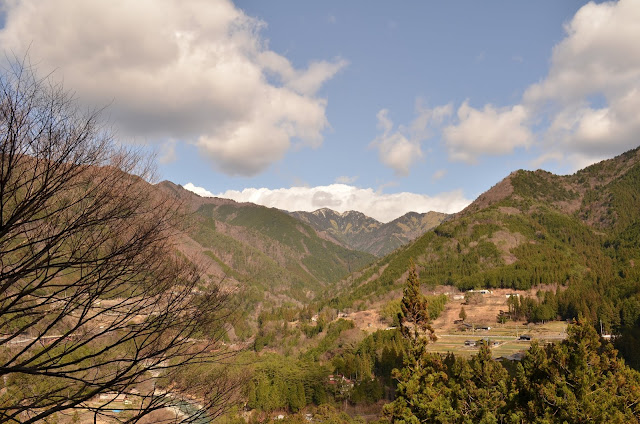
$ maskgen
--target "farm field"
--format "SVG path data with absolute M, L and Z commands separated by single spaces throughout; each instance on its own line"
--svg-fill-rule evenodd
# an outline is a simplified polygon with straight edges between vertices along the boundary
M 529 335 L 533 340 L 537 340 L 543 343 L 550 342 L 556 342 L 565 338 L 566 334 L 567 322 L 554 321 L 543 324 L 510 323 L 502 325 L 498 324 L 489 330 L 462 331 L 450 333 L 439 333 L 436 329 L 437 341 L 429 345 L 428 349 L 433 352 L 444 353 L 452 352 L 456 355 L 469 356 L 476 354 L 479 348 L 465 345 L 465 341 L 472 341 L 487 340 L 492 343 L 497 343 L 492 348 L 492 353 L 495 358 L 508 356 L 518 352 L 527 350 L 532 342 L 518 339 L 520 335 Z
M 438 337 L 437 341 L 429 346 L 430 351 L 442 353 L 452 352 L 457 355 L 470 356 L 477 352 L 477 347 L 465 346 L 465 341 L 477 341 L 483 339 L 498 343 L 492 347 L 493 357 L 508 356 L 520 351 L 528 350 L 531 342 L 517 339 L 522 335 L 530 335 L 532 339 L 547 342 L 557 341 L 565 338 L 567 323 L 562 321 L 552 321 L 541 324 L 530 324 L 510 321 L 504 324 L 497 323 L 496 318 L 499 312 L 508 310 L 507 300 L 509 295 L 514 294 L 521 296 L 536 296 L 534 291 L 519 291 L 504 289 L 495 289 L 490 293 L 481 295 L 480 300 L 477 304 L 465 304 L 465 299 L 460 299 L 461 295 L 450 295 L 444 311 L 433 323 L 433 327 Z M 464 328 L 459 318 L 460 308 L 464 308 L 467 315 L 465 322 L 474 328 Z M 481 330 L 477 327 L 490 327 L 490 330 Z

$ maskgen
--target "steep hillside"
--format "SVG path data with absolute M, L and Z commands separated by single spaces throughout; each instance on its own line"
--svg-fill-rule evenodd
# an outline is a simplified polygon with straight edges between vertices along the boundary
M 301 221 L 310 225 L 317 231 L 349 248 L 370 253 L 380 257 L 387 254 L 423 234 L 437 225 L 447 218 L 447 214 L 435 212 L 421 213 L 410 212 L 388 223 L 382 223 L 357 211 L 349 211 L 341 213 L 326 208 L 310 212 L 291 212 L 290 214 Z
M 383 258 L 347 282 L 342 282 L 337 296 L 332 296 L 331 304 L 344 307 L 376 299 L 401 287 L 411 258 L 420 267 L 420 280 L 429 285 L 449 284 L 464 289 L 487 287 L 526 289 L 533 287 L 555 287 L 551 295 L 541 294 L 532 307 L 547 304 L 549 319 L 557 316 L 568 318 L 582 314 L 594 320 L 602 320 L 607 328 L 619 328 L 637 325 L 640 317 L 640 152 L 637 148 L 615 158 L 594 165 L 568 176 L 559 176 L 543 171 L 516 171 L 481 196 L 466 209 L 408 245 Z
M 187 256 L 198 262 L 213 280 L 222 280 L 243 290 L 243 296 L 254 309 L 259 305 L 279 305 L 292 302 L 299 304 L 310 300 L 327 285 L 372 262 L 375 258 L 370 254 L 349 249 L 322 238 L 312 228 L 277 209 L 264 207 L 249 203 L 239 203 L 226 199 L 200 197 L 172 183 L 166 181 L 155 185 L 161 192 L 180 199 L 189 217 L 179 237 L 178 249 Z

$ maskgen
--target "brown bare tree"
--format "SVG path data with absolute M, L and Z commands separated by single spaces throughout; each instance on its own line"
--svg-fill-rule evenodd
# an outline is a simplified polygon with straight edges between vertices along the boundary
M 70 421 L 91 415 L 93 422 L 103 415 L 122 422 L 134 422 L 155 411 L 186 402 L 180 393 L 171 393 L 172 373 L 194 364 L 223 361 L 228 353 L 216 346 L 226 319 L 227 295 L 203 278 L 197 267 L 176 252 L 173 240 L 181 219 L 179 204 L 155 191 L 147 181 L 152 175 L 150 162 L 132 151 L 117 147 L 100 121 L 100 111 L 83 110 L 68 91 L 48 78 L 39 79 L 33 67 L 25 61 L 14 60 L 0 76 L 0 383 L 0 422 L 32 423 L 54 419 Z M 214 416 L 226 403 L 234 388 L 221 369 L 213 392 L 201 393 L 204 409 Z

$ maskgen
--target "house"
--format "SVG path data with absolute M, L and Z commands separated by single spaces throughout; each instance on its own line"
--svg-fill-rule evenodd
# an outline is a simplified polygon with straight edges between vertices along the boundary
M 127 398 L 126 394 L 122 393 L 110 392 L 100 393 L 99 398 L 101 400 L 106 400 L 112 402 L 124 402 Z
M 479 293 L 483 295 L 490 294 L 494 293 L 490 290 L 484 289 L 480 289 L 482 290 L 469 290 L 469 293 Z

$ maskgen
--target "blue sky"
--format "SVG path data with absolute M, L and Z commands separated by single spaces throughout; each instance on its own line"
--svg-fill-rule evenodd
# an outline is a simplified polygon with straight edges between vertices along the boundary
M 201 194 L 213 194 L 289 209 L 313 210 L 325 206 L 340 210 L 357 209 L 386 222 L 410 210 L 455 212 L 517 168 L 544 169 L 563 174 L 638 146 L 640 127 L 640 4 L 637 0 L 603 3 L 552 0 L 530 2 L 490 1 L 410 2 L 356 1 L 220 1 L 205 2 L 168 0 L 79 2 L 62 0 L 36 5 L 35 0 L 15 1 L 4 4 L 5 23 L 0 31 L 0 45 L 6 51 L 20 52 L 30 45 L 30 54 L 43 68 L 52 67 L 82 102 L 92 105 L 111 103 L 109 115 L 120 140 L 157 152 L 159 177 L 184 185 Z

